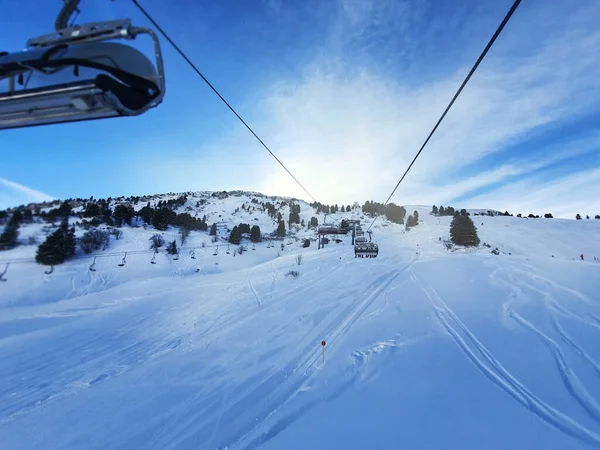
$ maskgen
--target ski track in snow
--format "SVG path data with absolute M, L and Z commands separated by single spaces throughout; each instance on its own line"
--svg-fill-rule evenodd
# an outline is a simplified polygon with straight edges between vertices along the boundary
M 251 289 L 252 292 L 256 300 L 258 306 L 261 306 L 262 302 L 261 303 L 261 298 L 258 294 L 251 280 L 252 270 L 249 270 L 247 276 L 247 280 Z
M 554 358 L 562 380 L 565 386 L 571 395 L 593 419 L 600 423 L 600 405 L 596 402 L 583 385 L 577 376 L 565 361 L 563 353 L 557 343 L 551 338 L 537 328 L 530 322 L 510 308 L 510 314 L 513 319 L 539 336 L 551 351 Z
M 600 327 L 593 323 L 561 306 L 554 298 L 550 292 L 543 291 L 529 284 L 524 284 L 522 280 L 512 275 L 509 275 L 510 283 L 502 279 L 495 277 L 496 280 L 513 292 L 515 297 L 525 295 L 520 286 L 524 287 L 537 293 L 541 296 L 547 308 L 553 328 L 564 342 L 595 371 L 597 375 L 600 375 L 600 365 L 579 345 L 567 334 L 557 319 L 556 314 L 559 314 L 565 317 L 570 318 L 596 329 L 600 329 Z M 509 304 L 504 307 L 510 315 L 514 312 Z M 505 269 L 498 268 L 496 272 L 500 272 Z M 542 277 L 535 277 L 541 279 L 546 280 Z M 593 315 L 593 313 L 588 312 L 588 315 Z
M 459 347 L 481 372 L 530 411 L 551 425 L 563 432 L 581 441 L 596 447 L 600 447 L 600 434 L 585 427 L 566 415 L 547 404 L 536 396 L 522 384 L 506 369 L 502 365 L 473 334 L 437 294 L 432 287 L 426 285 L 411 271 L 411 277 L 421 288 L 430 302 L 437 319 L 455 341 Z M 459 329 L 471 343 L 470 346 L 461 335 Z M 471 345 L 482 355 L 483 359 L 477 356 Z
M 6 322 L 17 331 L 0 338 L 0 345 L 13 353 L 0 356 L 0 365 L 11 366 L 0 383 L 0 438 L 17 443 L 20 424 L 32 424 L 28 414 L 40 420 L 38 442 L 50 446 L 56 436 L 75 446 L 68 430 L 52 431 L 49 425 L 75 417 L 73 410 L 99 407 L 97 425 L 82 417 L 81 438 L 100 439 L 106 448 L 140 447 L 157 449 L 182 448 L 255 449 L 277 437 L 271 444 L 286 444 L 287 435 L 281 433 L 320 404 L 332 401 L 361 382 L 368 392 L 371 373 L 379 373 L 380 364 L 412 340 L 403 341 L 394 328 L 393 315 L 421 313 L 420 294 L 415 304 L 394 302 L 390 294 L 406 283 L 415 282 L 425 294 L 427 313 L 430 305 L 445 338 L 447 333 L 469 362 L 492 383 L 483 382 L 485 389 L 499 387 L 531 413 L 560 432 L 598 449 L 600 435 L 538 398 L 495 358 L 432 288 L 417 277 L 426 264 L 447 258 L 450 271 L 464 268 L 457 261 L 477 258 L 485 264 L 499 264 L 491 278 L 512 290 L 504 306 L 504 322 L 543 342 L 542 352 L 557 369 L 561 379 L 556 384 L 562 395 L 563 387 L 596 424 L 600 424 L 600 407 L 567 363 L 571 352 L 584 362 L 583 368 L 600 376 L 600 364 L 561 325 L 560 320 L 595 334 L 600 328 L 600 304 L 587 284 L 580 292 L 553 279 L 522 254 L 519 268 L 503 256 L 490 258 L 484 248 L 450 256 L 438 241 L 438 235 L 445 236 L 450 218 L 435 218 L 436 227 L 426 223 L 408 232 L 375 226 L 381 253 L 375 261 L 360 261 L 332 250 L 336 247 L 351 253 L 347 244 L 328 246 L 325 251 L 286 250 L 281 258 L 254 251 L 255 260 L 225 259 L 223 245 L 218 258 L 211 257 L 213 247 L 200 247 L 206 236 L 197 233 L 197 255 L 202 264 L 189 260 L 176 261 L 161 259 L 158 266 L 150 266 L 146 257 L 133 257 L 126 267 L 118 268 L 115 261 L 98 259 L 97 273 L 88 271 L 89 264 L 66 263 L 51 275 L 37 275 L 36 282 L 42 288 L 54 289 L 51 303 L 33 303 L 14 308 Z M 518 308 L 520 302 L 545 305 L 552 329 L 544 329 Z M 326 339 L 329 358 L 348 358 L 340 372 L 334 363 L 322 371 L 320 340 Z M 124 230 L 138 241 L 127 240 L 117 245 L 135 245 L 146 248 L 150 230 Z M 31 330 L 43 332 L 26 338 L 45 347 L 39 351 L 32 344 L 22 355 L 18 353 L 19 338 Z M 306 265 L 294 266 L 293 254 L 307 251 Z M 98 401 L 98 395 L 109 393 L 123 391 L 123 398 Z M 302 272 L 298 279 L 283 276 L 291 267 Z M 226 221 L 251 221 L 250 214 L 242 213 Z M 230 211 L 209 209 L 209 221 L 222 212 L 226 218 Z M 128 405 L 147 390 L 150 395 L 138 405 Z M 132 413 L 148 414 L 151 425 L 133 417 Z M 195 278 L 182 279 L 200 266 L 204 268 Z M 439 337 L 439 330 L 427 324 L 424 331 Z M 306 207 L 302 213 L 308 219 L 314 213 Z M 208 277 L 216 274 L 218 282 L 211 283 Z M 501 242 L 486 239 L 504 250 Z M 410 270 L 417 258 L 419 270 Z M 451 306 L 452 299 L 440 291 Z M 356 338 L 361 344 L 349 347 Z M 493 232 L 504 231 L 501 224 Z
M 334 350 L 336 340 L 348 330 L 361 316 L 364 312 L 388 287 L 392 282 L 413 264 L 414 260 L 401 269 L 393 270 L 381 276 L 374 282 L 363 290 L 362 295 L 356 295 L 358 301 L 350 305 L 330 323 L 315 336 L 313 342 L 318 342 L 320 336 L 324 336 L 330 353 Z M 253 429 L 276 412 L 278 408 L 282 406 L 300 392 L 313 374 L 320 366 L 320 354 L 313 345 L 304 348 L 302 360 L 291 372 L 296 375 L 286 378 L 276 389 L 273 402 L 266 408 L 271 410 L 256 425 Z M 308 404 L 280 419 L 274 425 L 254 439 L 247 445 L 242 446 L 245 450 L 255 449 L 277 435 L 304 414 L 323 400 L 319 400 Z M 358 372 L 354 371 L 351 376 L 345 378 L 340 385 L 326 400 L 337 397 L 353 384 L 357 377 Z M 246 434 L 240 437 L 236 444 L 241 443 L 253 430 L 249 430 Z

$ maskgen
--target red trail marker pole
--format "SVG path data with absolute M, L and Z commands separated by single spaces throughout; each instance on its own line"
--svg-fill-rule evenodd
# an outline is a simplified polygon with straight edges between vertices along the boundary
M 326 344 L 325 340 L 323 340 L 321 341 L 322 349 L 322 363 L 324 366 L 325 360 L 325 348 Z

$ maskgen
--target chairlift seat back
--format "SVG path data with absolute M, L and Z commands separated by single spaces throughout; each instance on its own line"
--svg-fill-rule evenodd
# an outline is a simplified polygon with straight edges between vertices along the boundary
M 355 246 L 355 254 L 359 256 L 365 256 L 376 257 L 378 254 L 378 245 L 374 243 L 356 243 Z
M 164 94 L 162 76 L 146 56 L 134 48 L 124 44 L 109 42 L 95 42 L 78 45 L 61 44 L 48 48 L 36 48 L 16 53 L 0 53 L 0 104 L 0 129 L 4 129 L 114 117 L 138 115 L 159 104 Z M 28 79 L 23 88 L 15 85 L 14 81 Z M 8 84 L 8 90 L 2 85 Z

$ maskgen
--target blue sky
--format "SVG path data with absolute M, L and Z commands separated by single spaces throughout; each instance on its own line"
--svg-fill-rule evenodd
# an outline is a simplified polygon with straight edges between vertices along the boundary
M 384 201 L 513 1 L 367 0 L 266 0 L 209 2 L 140 0 L 147 9 L 318 200 L 334 204 L 371 199 Z M 440 204 L 572 217 L 577 213 L 600 214 L 600 57 L 600 32 L 595 19 L 600 16 L 598 1 L 552 2 L 525 0 L 392 200 L 400 204 Z M 0 135 L 0 208 L 50 198 L 132 195 L 198 190 L 245 189 L 304 198 L 304 194 L 163 39 L 168 90 L 162 106 L 140 117 L 4 131 Z M 61 1 L 0 0 L 3 51 L 21 49 L 28 37 L 50 32 Z M 136 25 L 149 25 L 130 1 L 82 0 L 79 22 L 130 17 Z M 143 36 L 134 43 L 147 53 L 151 48 Z

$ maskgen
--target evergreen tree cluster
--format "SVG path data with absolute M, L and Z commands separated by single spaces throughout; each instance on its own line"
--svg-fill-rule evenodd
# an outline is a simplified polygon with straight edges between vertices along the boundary
M 400 224 L 404 224 L 404 219 L 406 215 L 406 210 L 403 206 L 399 206 L 393 203 L 389 203 L 386 207 L 386 211 L 385 212 L 387 219 L 394 223 Z
M 419 215 L 418 211 L 415 210 L 411 216 L 410 214 L 406 222 L 406 229 L 408 230 L 413 227 L 417 226 L 419 223 Z
M 114 223 L 117 227 L 121 227 L 124 224 L 131 225 L 133 218 L 136 214 L 134 209 L 130 206 L 122 204 L 118 204 L 114 209 L 112 217 L 113 217 Z
M 266 211 L 270 218 L 274 219 L 275 220 L 277 216 L 278 213 L 277 208 L 273 204 L 269 202 L 264 202 L 266 203 L 261 203 L 261 204 Z
M 208 225 L 206 221 L 206 216 L 203 216 L 201 219 L 194 217 L 187 213 L 181 213 L 177 215 L 175 224 L 180 227 L 188 230 L 207 231 L 208 229 Z
M 62 218 L 70 215 L 72 210 L 69 201 L 65 201 L 60 204 L 61 205 L 57 208 L 52 209 L 47 212 L 41 212 L 40 215 L 43 219 L 50 223 L 53 223 Z
M 169 225 L 177 226 L 191 230 L 206 231 L 208 227 L 205 216 L 201 219 L 192 216 L 188 213 L 182 213 L 178 214 L 169 207 L 163 204 L 160 208 L 154 209 L 148 204 L 139 210 L 139 217 L 147 224 L 151 224 L 155 229 L 163 231 L 167 230 Z
M 36 262 L 46 265 L 57 265 L 62 263 L 74 255 L 76 247 L 75 231 L 74 227 L 69 229 L 68 222 L 68 217 L 65 216 L 60 227 L 45 240 L 38 248 L 36 256 Z
M 403 206 L 399 206 L 393 203 L 390 203 L 386 205 L 377 202 L 371 201 L 366 201 L 362 208 L 363 213 L 371 215 L 385 215 L 387 219 L 394 223 L 403 224 L 406 216 L 406 210 Z
M 455 216 L 457 212 L 454 207 L 450 206 L 449 206 L 445 208 L 442 206 L 438 207 L 434 205 L 431 213 L 432 215 L 443 216 Z M 469 215 L 468 214 L 465 209 L 465 215 Z
M 318 227 L 318 219 L 315 217 L 311 217 L 310 222 L 310 227 L 314 228 Z
M 471 218 L 467 215 L 458 214 L 454 216 L 450 226 L 450 236 L 452 241 L 455 245 L 470 246 L 478 246 L 480 242 L 479 238 L 477 234 L 477 230 Z
M 384 204 L 372 201 L 366 201 L 362 208 L 363 213 L 373 215 L 385 215 L 387 219 L 394 223 L 403 224 L 406 216 L 406 210 L 403 206 L 399 206 L 393 203 Z
M 246 223 L 241 223 L 238 225 L 233 227 L 229 237 L 229 242 L 236 245 L 240 244 L 243 234 L 250 234 L 250 240 L 253 242 L 260 242 L 260 228 L 256 225 L 250 227 L 250 225 Z
M 166 201 L 159 201 L 157 205 L 157 208 L 166 207 L 173 209 L 175 209 L 184 205 L 187 201 L 187 194 L 184 194 L 175 199 L 171 199 Z
M 381 215 L 386 213 L 386 207 L 384 204 L 372 201 L 366 201 L 364 205 L 362 207 L 362 212 L 366 214 L 375 215 Z
M 152 217 L 152 225 L 155 229 L 163 231 L 167 230 L 169 225 L 176 225 L 177 221 L 177 214 L 171 209 L 167 207 L 162 206 L 154 210 Z
M 350 212 L 351 210 L 350 205 L 345 206 L 342 204 L 341 206 L 337 204 L 333 205 L 326 205 L 319 202 L 315 202 L 309 205 L 317 210 L 317 214 L 320 213 L 329 214 L 333 214 L 341 212 Z

